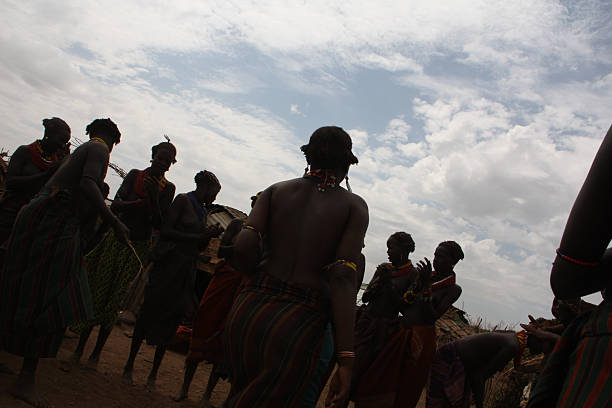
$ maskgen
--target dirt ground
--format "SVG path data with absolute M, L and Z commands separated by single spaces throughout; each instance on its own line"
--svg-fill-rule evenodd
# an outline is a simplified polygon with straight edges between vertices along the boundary
M 131 334 L 131 326 L 116 326 L 111 335 L 101 356 L 99 365 L 95 371 L 82 366 L 76 367 L 68 373 L 61 370 L 57 359 L 42 359 L 39 365 L 37 383 L 40 389 L 55 408 L 73 407 L 84 408 L 196 408 L 203 394 L 212 365 L 201 363 L 191 386 L 188 399 L 178 403 L 169 398 L 178 392 L 183 380 L 184 355 L 171 351 L 167 352 L 159 372 L 156 391 L 152 393 L 145 388 L 145 382 L 153 361 L 154 347 L 143 344 L 136 360 L 134 372 L 134 386 L 126 385 L 121 380 L 122 370 L 128 355 L 131 340 L 127 335 Z M 27 408 L 31 406 L 12 397 L 6 390 L 16 375 L 0 374 L 0 408 Z M 229 391 L 229 384 L 221 379 L 213 392 L 211 401 L 215 407 L 221 406 Z M 74 334 L 68 333 L 58 354 L 59 359 L 66 359 L 75 348 L 78 340 Z M 0 361 L 17 373 L 20 367 L 21 359 L 5 352 L 0 352 Z M 85 352 L 83 362 L 87 358 L 93 347 L 98 331 L 94 331 Z M 324 408 L 323 398 L 317 403 L 317 408 Z M 421 400 L 417 408 L 425 407 Z M 326 395 L 326 389 L 322 395 Z

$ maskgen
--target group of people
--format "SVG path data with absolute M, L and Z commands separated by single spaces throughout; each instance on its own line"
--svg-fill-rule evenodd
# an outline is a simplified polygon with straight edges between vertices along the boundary
M 176 159 L 177 149 L 169 141 L 153 146 L 149 168 L 129 171 L 109 208 L 104 201 L 109 190 L 104 181 L 111 151 L 120 140 L 119 128 L 109 119 L 96 119 L 85 129 L 91 140 L 69 152 L 70 128 L 61 118 L 44 119 L 44 138 L 17 149 L 9 162 L 7 191 L 0 203 L 1 270 L 0 275 L 0 349 L 23 357 L 22 369 L 9 392 L 36 407 L 49 406 L 34 385 L 38 359 L 56 356 L 67 327 L 80 335 L 76 351 L 62 366 L 66 371 L 79 362 L 92 329 L 99 325 L 98 338 L 86 364 L 95 367 L 124 302 L 127 289 L 137 281 L 147 281 L 122 379 L 129 383 L 142 340 L 157 347 L 147 386 L 154 387 L 162 359 L 188 309 L 194 304 L 195 265 L 199 255 L 213 237 L 221 237 L 217 265 L 195 314 L 183 385 L 174 400 L 185 400 L 199 362 L 214 364 L 201 405 L 208 406 L 212 390 L 220 377 L 232 383 L 224 407 L 314 407 L 329 380 L 326 407 L 345 407 L 351 400 L 359 407 L 414 407 L 427 386 L 427 407 L 482 407 L 486 380 L 513 360 L 518 368 L 526 349 L 547 354 L 547 362 L 534 388 L 529 407 L 607 407 L 612 394 L 610 346 L 610 306 L 604 291 L 610 284 L 607 262 L 612 255 L 606 249 L 612 229 L 605 211 L 612 198 L 605 174 L 612 161 L 612 131 L 608 132 L 569 219 L 553 269 L 550 283 L 559 299 L 574 298 L 603 289 L 605 302 L 585 314 L 573 314 L 559 336 L 533 320 L 520 331 L 475 334 L 437 347 L 435 323 L 462 294 L 453 267 L 465 256 L 459 243 L 444 240 L 435 249 L 432 263 L 427 258 L 415 263 L 409 258 L 416 246 L 411 234 L 396 231 L 387 241 L 388 262 L 378 266 L 357 308 L 356 298 L 364 277 L 365 259 L 362 251 L 369 220 L 367 203 L 348 187 L 348 169 L 357 162 L 350 137 L 341 127 L 320 127 L 301 148 L 308 165 L 303 177 L 276 183 L 254 196 L 251 211 L 246 220 L 235 219 L 224 229 L 206 224 L 207 214 L 222 185 L 213 173 L 203 170 L 195 175 L 196 190 L 175 196 L 175 187 L 164 176 Z M 144 277 L 143 261 L 152 261 Z

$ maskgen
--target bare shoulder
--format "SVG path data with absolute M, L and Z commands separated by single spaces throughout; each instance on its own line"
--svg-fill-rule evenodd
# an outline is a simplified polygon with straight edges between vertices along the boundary
M 357 207 L 366 210 L 367 212 L 368 208 L 366 201 L 360 196 L 354 193 L 350 192 L 346 192 L 349 196 L 352 204 Z

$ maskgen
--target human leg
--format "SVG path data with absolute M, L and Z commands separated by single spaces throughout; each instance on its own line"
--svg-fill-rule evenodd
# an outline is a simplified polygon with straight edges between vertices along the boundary
M 103 348 L 112 330 L 112 326 L 111 328 L 106 327 L 102 325 L 99 330 L 99 331 L 95 347 L 88 359 L 88 363 L 87 364 L 89 368 L 95 369 L 98 364 L 100 355 Z
M 50 408 L 50 405 L 46 398 L 38 392 L 35 383 L 35 375 L 39 359 L 37 358 L 24 358 L 21 370 L 14 384 L 9 388 L 8 392 L 14 397 L 20 399 L 33 406 L 39 408 Z
M 147 380 L 147 388 L 154 389 L 158 371 L 166 351 L 166 345 L 157 345 L 154 357 L 153 366 Z
M 177 395 L 171 398 L 175 401 L 178 402 L 182 401 L 187 398 L 190 385 L 192 381 L 198 365 L 199 363 L 198 361 L 186 360 L 185 362 L 185 366 L 184 381 L 182 385 L 181 389 Z
M 130 353 L 123 372 L 123 380 L 125 383 L 132 384 L 133 380 L 132 375 L 136 356 L 144 339 L 144 332 L 137 323 L 134 329 L 130 350 Z

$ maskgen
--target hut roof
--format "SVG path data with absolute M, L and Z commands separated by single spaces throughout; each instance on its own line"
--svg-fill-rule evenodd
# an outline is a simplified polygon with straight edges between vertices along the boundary
M 466 312 L 458 308 L 451 306 L 444 315 L 443 315 L 435 322 L 438 347 L 439 347 L 451 341 L 453 341 L 463 337 L 477 333 L 477 327 L 471 326 L 465 316 Z
M 248 215 L 238 210 L 229 206 L 217 205 L 213 205 L 207 217 L 206 224 L 211 225 L 218 224 L 225 229 L 234 218 L 245 219 Z M 220 260 L 217 256 L 220 243 L 220 238 L 212 238 L 209 243 L 206 249 L 201 253 L 202 259 L 197 265 L 198 269 L 213 274 L 216 265 Z

